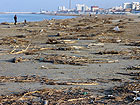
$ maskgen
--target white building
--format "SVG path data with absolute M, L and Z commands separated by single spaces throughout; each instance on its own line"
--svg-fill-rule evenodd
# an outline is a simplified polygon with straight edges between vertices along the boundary
M 83 6 L 82 8 L 82 12 L 88 11 L 92 10 L 87 6 Z
M 118 8 L 116 5 L 115 9 L 118 10 L 122 10 L 124 8 L 122 6 L 118 6 Z
M 132 3 L 124 3 L 123 5 L 123 9 L 128 9 L 132 8 Z
M 82 4 L 76 4 L 76 11 L 82 11 L 82 9 L 85 5 L 84 4 L 80 5 Z
M 140 3 L 138 2 L 132 2 L 132 9 L 135 10 L 139 10 L 140 8 Z
M 58 9 L 58 11 L 65 11 L 66 9 L 66 7 L 64 6 L 59 6 Z
M 99 9 L 99 7 L 97 6 L 91 6 L 91 11 L 94 12 L 98 11 Z

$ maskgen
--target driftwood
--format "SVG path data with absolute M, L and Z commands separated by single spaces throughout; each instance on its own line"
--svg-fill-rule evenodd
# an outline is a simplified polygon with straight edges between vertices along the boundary
M 30 76 L 22 76 L 12 77 L 4 76 L 0 76 L 0 82 L 38 82 L 43 83 L 47 85 L 98 85 L 98 83 L 94 82 L 54 82 L 57 80 L 52 80 L 45 77 L 41 77 L 34 75 Z
M 89 89 L 88 92 L 90 93 L 87 93 L 85 92 L 88 90 L 84 89 L 79 88 L 63 89 L 59 90 L 53 89 L 46 89 L 48 88 L 44 89 L 38 90 L 26 92 L 15 94 L 10 95 L 0 96 L 0 104 L 6 104 L 10 103 L 11 105 L 16 104 L 36 104 L 38 105 L 43 104 L 48 105 L 52 105 L 56 103 L 62 104 L 66 103 L 64 104 L 76 103 L 80 104 L 82 103 L 86 103 L 91 102 L 88 100 L 95 100 L 95 97 L 97 101 L 98 100 L 102 98 L 100 97 L 93 96 L 91 95 Z M 37 102 L 36 99 L 37 99 L 39 98 L 39 99 Z M 82 101 L 81 100 L 85 102 L 80 102 L 78 101 Z M 85 93 L 87 94 L 84 94 Z
M 80 46 L 70 46 L 66 47 L 60 47 L 53 50 L 65 50 L 63 51 L 70 50 L 77 50 L 86 49 L 86 47 Z
M 90 97 L 79 98 L 75 99 L 71 99 L 67 100 L 68 102 L 75 101 L 83 100 L 93 98 L 95 98 L 95 96 L 88 96 Z
M 140 60 L 140 56 L 131 56 L 127 57 L 123 57 L 123 59 L 131 59 Z
M 25 76 L 20 76 L 14 77 L 4 76 L 0 76 L 0 82 L 46 82 L 50 81 L 50 82 L 53 80 L 49 80 L 49 79 L 45 77 L 40 77 L 35 75 L 27 76 L 29 75 Z
M 140 65 L 135 65 L 137 66 L 130 66 L 125 69 L 129 70 L 140 70 Z
M 20 46 L 29 44 L 29 41 L 25 39 L 25 36 L 21 35 L 16 36 L 10 37 L 2 38 L 0 44 L 3 45 L 20 45 Z M 23 37 L 23 38 L 22 39 L 22 37 Z
M 11 60 L 14 64 L 15 63 L 26 61 L 29 61 L 29 59 L 27 59 L 20 57 L 16 57 Z
M 39 51 L 48 50 L 53 50 L 55 48 L 43 48 L 29 49 L 29 45 L 30 46 L 29 44 L 27 48 L 20 51 L 16 51 L 16 49 L 13 50 L 9 53 L 12 54 L 23 54 L 21 53 L 29 54 L 34 53 Z
M 91 59 L 87 57 L 83 57 L 73 56 L 63 55 L 59 55 L 55 54 L 57 55 L 48 55 L 44 57 L 40 57 L 38 60 L 41 62 L 48 62 L 56 64 L 65 64 L 76 65 L 83 66 L 88 64 L 97 63 L 114 63 L 118 62 L 118 60 L 114 60 L 104 59 Z
M 99 41 L 97 42 L 106 43 L 118 43 L 123 42 L 123 40 L 118 38 L 103 38 L 105 39 L 102 38 L 97 40 Z
M 132 41 L 134 42 L 127 43 L 124 45 L 131 46 L 140 46 L 140 41 Z
M 26 49 L 16 52 L 13 52 L 17 49 L 12 50 L 10 53 L 11 54 L 18 54 L 25 53 L 27 51 L 31 44 L 29 44 L 26 48 Z
M 81 85 L 85 86 L 88 85 L 86 86 L 92 85 L 90 86 L 94 85 L 98 85 L 98 83 L 94 82 L 49 82 L 45 84 L 50 85 L 76 85 L 83 86 Z
M 90 48 L 88 47 L 97 46 L 104 46 L 104 43 L 91 43 L 86 47 Z
M 47 39 L 49 40 L 45 43 L 48 44 L 72 44 L 77 42 L 78 41 L 72 40 L 63 40 L 51 39 Z
M 101 54 L 99 55 L 108 54 L 120 54 L 120 52 L 116 51 L 101 51 L 103 52 L 94 53 L 97 54 Z

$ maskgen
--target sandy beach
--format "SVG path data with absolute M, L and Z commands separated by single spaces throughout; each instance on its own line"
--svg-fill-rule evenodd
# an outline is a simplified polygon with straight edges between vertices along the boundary
M 101 105 L 107 104 L 110 105 L 115 104 L 113 105 L 139 104 L 140 90 L 139 76 L 140 74 L 140 20 L 139 16 L 111 15 L 100 15 L 94 16 L 80 16 L 75 18 L 69 19 L 53 20 L 46 20 L 38 22 L 27 22 L 27 24 L 21 23 L 14 25 L 14 23 L 1 23 L 0 26 L 0 104 L 7 105 L 24 104 L 43 105 L 86 105 L 90 104 Z

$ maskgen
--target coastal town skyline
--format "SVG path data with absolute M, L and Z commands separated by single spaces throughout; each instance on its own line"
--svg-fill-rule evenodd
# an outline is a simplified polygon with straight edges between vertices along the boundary
M 42 9 L 50 11 L 55 11 L 57 10 L 59 6 L 64 6 L 68 8 L 69 8 L 69 0 L 50 0 L 52 1 L 46 0 L 26 0 L 22 1 L 16 0 L 1 0 L 0 12 L 17 12 L 15 11 L 20 12 L 20 11 L 25 12 L 37 12 L 41 9 Z M 140 0 L 122 0 L 124 1 L 120 0 L 71 0 L 71 8 L 74 8 L 76 4 L 84 4 L 88 6 L 90 6 L 95 5 L 100 7 L 101 8 L 106 8 L 104 9 L 110 8 L 116 6 L 122 5 L 125 2 L 137 2 Z

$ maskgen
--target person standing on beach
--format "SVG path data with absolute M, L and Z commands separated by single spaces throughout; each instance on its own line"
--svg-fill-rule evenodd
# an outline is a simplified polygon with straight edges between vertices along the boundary
M 28 24 L 27 23 L 26 18 L 24 21 L 24 25 Z
M 17 16 L 15 14 L 14 18 L 15 24 L 14 22 L 15 26 L 17 22 Z

